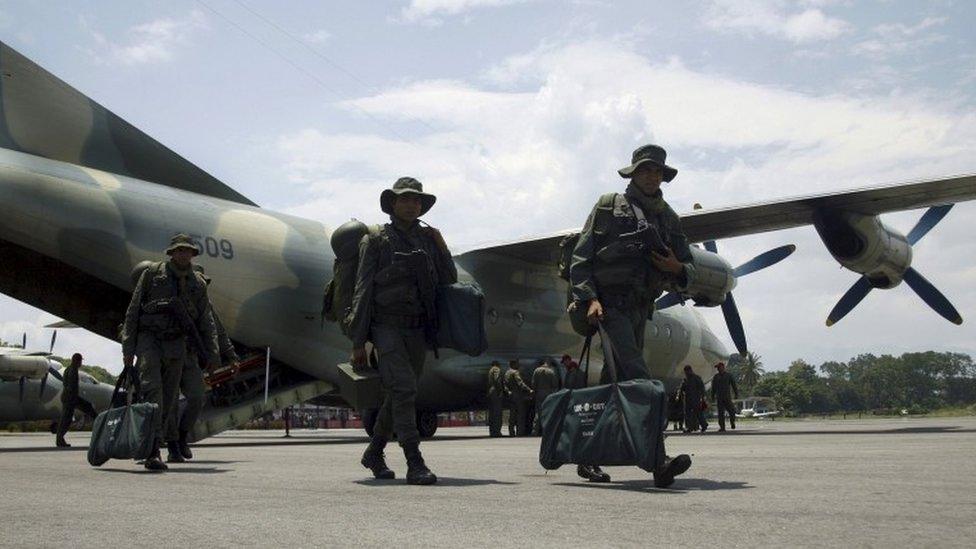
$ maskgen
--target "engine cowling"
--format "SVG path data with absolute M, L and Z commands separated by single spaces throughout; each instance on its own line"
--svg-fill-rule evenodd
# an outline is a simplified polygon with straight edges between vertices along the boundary
M 869 216 L 848 212 L 829 212 L 816 215 L 814 225 L 832 257 L 845 268 L 866 277 L 873 287 L 885 289 L 894 287 L 900 284 L 912 261 L 912 248 L 904 235 L 884 225 L 877 216 Z
M 21 378 L 34 379 L 41 379 L 48 373 L 49 363 L 48 359 L 42 356 L 16 355 L 0 355 L 0 378 L 7 380 L 13 380 Z
M 719 255 L 692 245 L 690 249 L 692 255 L 695 274 L 688 288 L 682 294 L 693 300 L 696 305 L 712 307 L 721 305 L 725 301 L 728 294 L 736 286 L 736 280 L 731 265 Z

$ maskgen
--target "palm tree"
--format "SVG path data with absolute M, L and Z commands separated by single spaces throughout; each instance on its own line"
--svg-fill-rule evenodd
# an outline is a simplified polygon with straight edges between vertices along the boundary
M 744 359 L 739 365 L 740 380 L 745 394 L 750 394 L 757 384 L 764 373 L 763 364 L 760 356 L 749 350 Z

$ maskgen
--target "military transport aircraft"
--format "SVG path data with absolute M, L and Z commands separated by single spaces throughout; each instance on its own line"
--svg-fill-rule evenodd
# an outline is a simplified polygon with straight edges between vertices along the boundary
M 329 243 L 331 229 L 320 223 L 265 210 L 5 45 L 0 45 L 0 202 L 15 205 L 0 216 L 0 291 L 105 337 L 115 339 L 132 289 L 131 270 L 141 261 L 158 259 L 173 232 L 191 233 L 202 251 L 198 258 L 214 281 L 210 289 L 214 306 L 244 357 L 244 369 L 211 379 L 210 402 L 192 437 L 199 440 L 269 410 L 312 399 L 322 403 L 345 403 L 352 396 L 339 390 L 343 380 L 336 365 L 347 360 L 350 345 L 335 325 L 320 322 L 322 295 L 335 259 Z M 672 306 L 687 299 L 699 306 L 721 306 L 738 350 L 746 350 L 745 336 L 731 292 L 740 277 L 777 262 L 793 251 L 790 245 L 774 249 L 734 269 L 717 253 L 716 239 L 813 224 L 839 264 L 862 276 L 829 317 L 836 322 L 872 288 L 891 288 L 904 279 L 935 310 L 956 323 L 962 320 L 946 299 L 911 267 L 911 246 L 943 216 L 951 203 L 976 198 L 976 177 L 966 176 L 781 200 L 743 207 L 696 211 L 681 217 L 690 241 L 704 243 L 693 251 L 699 281 L 683 295 L 665 295 L 647 329 L 647 357 L 651 375 L 671 383 L 684 363 L 704 374 L 729 355 L 693 308 Z M 562 233 L 479 248 L 455 255 L 461 278 L 479 283 L 486 294 L 488 351 L 478 358 L 445 352 L 422 374 L 417 402 L 422 433 L 430 435 L 436 427 L 436 412 L 484 408 L 485 374 L 490 360 L 521 359 L 526 367 L 537 358 L 576 352 L 581 342 L 565 317 L 566 285 L 557 275 L 556 261 Z M 934 206 L 907 238 L 884 226 L 877 216 L 883 212 Z M 588 380 L 597 381 L 602 365 L 596 349 Z
M 0 423 L 20 421 L 52 421 L 52 425 L 61 418 L 61 392 L 63 388 L 63 380 L 60 370 L 62 364 L 51 358 L 50 352 L 27 352 L 23 347 L 0 347 Z M 108 409 L 115 387 L 98 381 L 85 372 L 79 372 L 79 396 L 90 403 L 99 412 Z

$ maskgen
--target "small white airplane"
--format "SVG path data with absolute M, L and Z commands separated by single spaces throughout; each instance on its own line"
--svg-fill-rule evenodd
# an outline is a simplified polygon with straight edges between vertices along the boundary
M 766 397 L 749 397 L 734 401 L 737 411 L 736 417 L 745 418 L 773 418 L 783 412 L 775 408 L 775 404 L 772 398 Z

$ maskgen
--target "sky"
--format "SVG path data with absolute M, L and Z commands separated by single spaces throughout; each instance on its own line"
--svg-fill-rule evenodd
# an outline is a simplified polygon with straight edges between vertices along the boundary
M 441 0 L 290 2 L 247 0 L 92 1 L 21 0 L 0 3 L 0 38 L 51 72 L 261 205 L 335 226 L 353 217 L 372 223 L 385 221 L 377 206 L 379 193 L 401 175 L 417 176 L 439 198 L 427 221 L 441 228 L 453 250 L 580 226 L 599 195 L 625 188 L 616 172 L 639 144 L 662 144 L 679 176 L 663 192 L 676 212 L 688 212 L 696 202 L 708 208 L 881 184 L 976 173 L 976 4 L 962 1 L 777 1 L 630 2 L 522 0 Z M 967 321 L 958 327 L 938 317 L 905 285 L 872 293 L 852 313 L 830 329 L 824 323 L 829 310 L 858 277 L 835 263 L 811 227 L 719 241 L 719 250 L 734 266 L 779 244 L 794 243 L 799 248 L 786 262 L 742 279 L 734 292 L 750 345 L 769 370 L 785 369 L 797 357 L 814 364 L 860 355 L 932 350 L 976 354 L 976 202 L 960 204 L 914 248 L 913 266 L 946 294 Z M 47 349 L 53 316 L 0 295 L 0 338 L 17 342 L 27 332 L 29 348 Z M 85 352 L 88 361 L 120 371 L 119 345 L 80 330 L 61 330 L 55 352 Z M 923 213 L 919 210 L 881 216 L 884 224 L 906 234 Z M 718 308 L 703 311 L 714 332 L 734 350 Z

